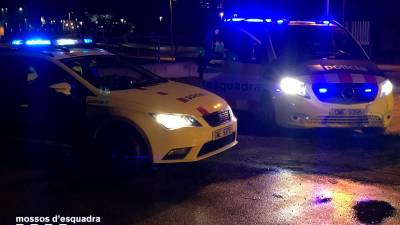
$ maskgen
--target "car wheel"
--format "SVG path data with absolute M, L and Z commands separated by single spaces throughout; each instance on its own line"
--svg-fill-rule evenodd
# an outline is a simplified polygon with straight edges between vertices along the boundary
M 136 130 L 128 125 L 117 125 L 105 129 L 101 132 L 97 136 L 94 149 L 90 151 L 95 163 L 100 163 L 100 165 L 104 166 L 121 167 L 119 166 L 137 167 L 139 168 L 149 164 L 151 160 L 147 149 L 144 141 Z
M 275 112 L 273 101 L 271 95 L 268 93 L 264 93 L 261 99 L 261 118 L 264 124 L 272 127 L 276 127 Z

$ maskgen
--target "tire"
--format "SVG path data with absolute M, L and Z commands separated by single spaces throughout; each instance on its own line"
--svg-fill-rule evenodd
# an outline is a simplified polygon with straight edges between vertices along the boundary
M 90 148 L 86 150 L 83 156 L 86 164 L 91 166 L 104 168 L 117 167 L 129 167 L 140 168 L 150 164 L 151 159 L 149 151 L 146 147 L 145 142 L 139 133 L 132 126 L 125 124 L 117 124 L 102 129 L 97 136 L 94 143 Z
M 272 128 L 276 128 L 277 124 L 276 126 L 275 110 L 272 98 L 270 94 L 266 92 L 265 92 L 261 98 L 261 108 L 260 112 L 261 118 L 263 122 L 263 125 L 267 125 Z

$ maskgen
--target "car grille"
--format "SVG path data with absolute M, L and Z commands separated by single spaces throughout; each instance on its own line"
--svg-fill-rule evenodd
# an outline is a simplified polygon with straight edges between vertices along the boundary
M 210 126 L 215 127 L 219 126 L 228 122 L 231 121 L 231 113 L 229 109 L 225 109 L 227 110 L 223 110 L 216 112 L 211 113 L 204 116 L 203 117 L 204 119 Z
M 378 84 L 360 83 L 321 83 L 319 84 L 313 84 L 312 88 L 314 93 L 320 101 L 329 103 L 344 104 L 348 104 L 365 103 L 374 101 L 377 95 L 378 91 Z
M 338 124 L 351 125 L 358 126 L 367 125 L 371 126 L 372 125 L 380 126 L 384 123 L 383 122 L 381 118 L 377 116 L 320 116 L 318 117 L 310 118 L 309 122 L 313 123 L 328 124 Z
M 233 133 L 221 139 L 220 139 L 208 142 L 205 144 L 203 146 L 199 152 L 198 155 L 199 157 L 214 151 L 219 149 L 235 141 L 235 137 L 236 135 L 237 134 Z

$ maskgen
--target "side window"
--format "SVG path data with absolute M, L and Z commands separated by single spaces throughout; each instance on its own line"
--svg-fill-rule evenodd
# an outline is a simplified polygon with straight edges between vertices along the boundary
M 26 78 L 28 85 L 40 85 L 47 86 L 58 83 L 64 82 L 68 82 L 68 74 L 64 71 L 52 63 L 40 58 L 32 58 L 28 57 L 23 61 L 27 66 L 27 71 Z
M 44 91 L 48 90 L 51 85 L 67 82 L 71 87 L 71 93 L 74 95 L 90 95 L 89 91 L 78 82 L 74 78 L 61 68 L 51 62 L 40 58 L 26 57 L 24 62 L 27 66 L 27 72 L 25 76 L 26 81 L 31 90 Z M 77 64 L 73 69 L 78 73 L 82 73 L 82 66 Z

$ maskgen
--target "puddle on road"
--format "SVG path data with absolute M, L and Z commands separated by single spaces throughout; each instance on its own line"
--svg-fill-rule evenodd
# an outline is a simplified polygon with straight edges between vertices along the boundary
M 384 201 L 371 200 L 369 201 L 363 201 L 356 203 L 358 204 L 354 206 L 355 213 L 357 218 L 361 223 L 368 224 L 378 224 L 382 222 L 385 218 L 390 217 L 394 215 L 396 211 L 396 209 L 388 203 Z
M 333 198 L 327 197 L 320 196 L 316 197 L 316 198 L 314 202 L 317 204 L 320 204 L 327 203 L 333 200 L 331 199 Z

